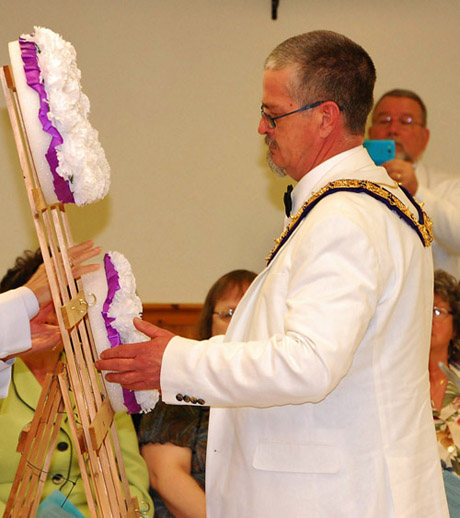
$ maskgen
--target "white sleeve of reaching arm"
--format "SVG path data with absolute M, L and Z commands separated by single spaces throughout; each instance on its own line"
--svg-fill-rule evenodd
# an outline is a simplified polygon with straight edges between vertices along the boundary
M 31 290 L 25 287 L 22 287 L 17 289 L 9 291 L 0 295 L 0 358 L 25 351 L 31 347 L 31 338 L 29 321 L 38 313 L 38 302 L 35 296 Z
M 31 337 L 29 320 L 37 314 L 39 309 L 38 302 L 33 292 L 25 286 L 17 289 L 9 291 L 0 295 L 0 397 L 5 397 L 7 393 L 10 379 L 10 372 L 13 361 L 1 361 L 2 358 L 28 350 L 31 346 Z
M 11 359 L 4 362 L 0 360 L 0 399 L 7 397 L 11 376 L 11 367 L 14 362 L 14 359 Z

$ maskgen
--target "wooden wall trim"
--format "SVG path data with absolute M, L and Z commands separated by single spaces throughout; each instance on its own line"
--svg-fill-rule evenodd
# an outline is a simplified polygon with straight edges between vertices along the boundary
M 196 338 L 197 334 L 197 326 L 202 308 L 202 304 L 168 303 L 143 303 L 143 319 L 147 321 L 171 331 L 178 335 L 190 338 Z

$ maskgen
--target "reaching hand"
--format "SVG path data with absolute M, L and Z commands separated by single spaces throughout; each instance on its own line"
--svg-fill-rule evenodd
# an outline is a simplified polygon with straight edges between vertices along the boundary
M 86 273 L 89 273 L 98 269 L 101 265 L 93 264 L 81 266 L 81 263 L 97 255 L 101 252 L 101 247 L 94 247 L 93 241 L 87 241 L 80 244 L 70 247 L 68 251 L 69 257 L 71 261 L 74 278 L 77 278 Z M 44 264 L 43 263 L 25 285 L 34 292 L 38 300 L 40 307 L 47 305 L 51 300 L 51 296 Z
M 61 333 L 58 325 L 48 323 L 49 319 L 54 315 L 54 307 L 52 303 L 49 303 L 30 321 L 31 329 L 32 351 L 36 352 L 52 348 L 60 343 L 61 339 Z
M 101 266 L 97 264 L 82 265 L 82 263 L 98 255 L 101 251 L 101 247 L 94 247 L 94 242 L 90 240 L 73 246 L 68 249 L 69 258 L 71 262 L 74 278 L 78 278 L 85 274 L 98 270 Z
M 41 264 L 37 270 L 29 280 L 25 284 L 25 286 L 32 290 L 37 298 L 40 306 L 42 307 L 50 303 L 51 299 L 51 294 L 49 288 L 47 276 L 44 264 Z
M 133 390 L 159 389 L 162 359 L 169 341 L 176 335 L 135 317 L 134 324 L 137 329 L 151 338 L 149 341 L 131 344 L 124 344 L 104 350 L 101 354 L 101 359 L 95 362 L 97 369 L 101 371 L 110 371 L 105 377 L 107 381 L 119 383 L 125 388 Z

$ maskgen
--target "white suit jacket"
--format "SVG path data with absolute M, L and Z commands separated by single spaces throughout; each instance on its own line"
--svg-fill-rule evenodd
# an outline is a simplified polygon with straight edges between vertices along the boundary
M 422 162 L 416 165 L 416 173 L 419 184 L 415 197 L 424 204 L 424 208 L 433 220 L 433 231 L 434 235 L 433 250 L 434 268 L 445 270 L 460 280 L 460 178 L 448 174 L 442 171 L 429 167 Z
M 433 297 L 431 248 L 424 248 L 415 231 L 379 201 L 365 194 L 335 192 L 318 203 L 264 271 L 255 279 L 238 306 L 223 343 L 215 339 L 199 342 L 175 337 L 166 348 L 161 373 L 162 398 L 168 403 L 177 403 L 176 394 L 199 398 L 212 407 L 207 452 L 206 485 L 208 518 L 403 518 L 442 518 L 448 516 L 430 406 L 428 360 Z M 345 178 L 368 179 L 378 183 L 393 184 L 383 168 L 376 168 L 362 146 L 332 158 L 307 174 L 297 186 L 308 196 L 330 181 Z M 409 205 L 400 189 L 389 188 Z
M 29 320 L 37 314 L 39 309 L 38 302 L 32 291 L 25 287 L 16 289 L 0 294 L 0 359 L 10 355 L 25 351 L 31 347 L 31 337 Z M 15 360 L 0 361 L 0 398 L 7 397 L 11 374 L 11 366 Z

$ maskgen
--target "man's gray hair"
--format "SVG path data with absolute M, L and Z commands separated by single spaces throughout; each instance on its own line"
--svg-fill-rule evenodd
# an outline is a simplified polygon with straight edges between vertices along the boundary
M 375 67 L 370 57 L 362 47 L 343 35 L 330 31 L 321 30 L 310 32 L 290 38 L 276 47 L 268 57 L 265 63 L 265 69 L 278 70 L 292 66 L 295 72 L 292 82 L 288 87 L 290 96 L 301 106 L 320 101 L 335 101 L 343 111 L 345 119 L 345 127 L 353 134 L 364 134 L 366 121 L 373 104 L 373 90 L 376 78 Z

